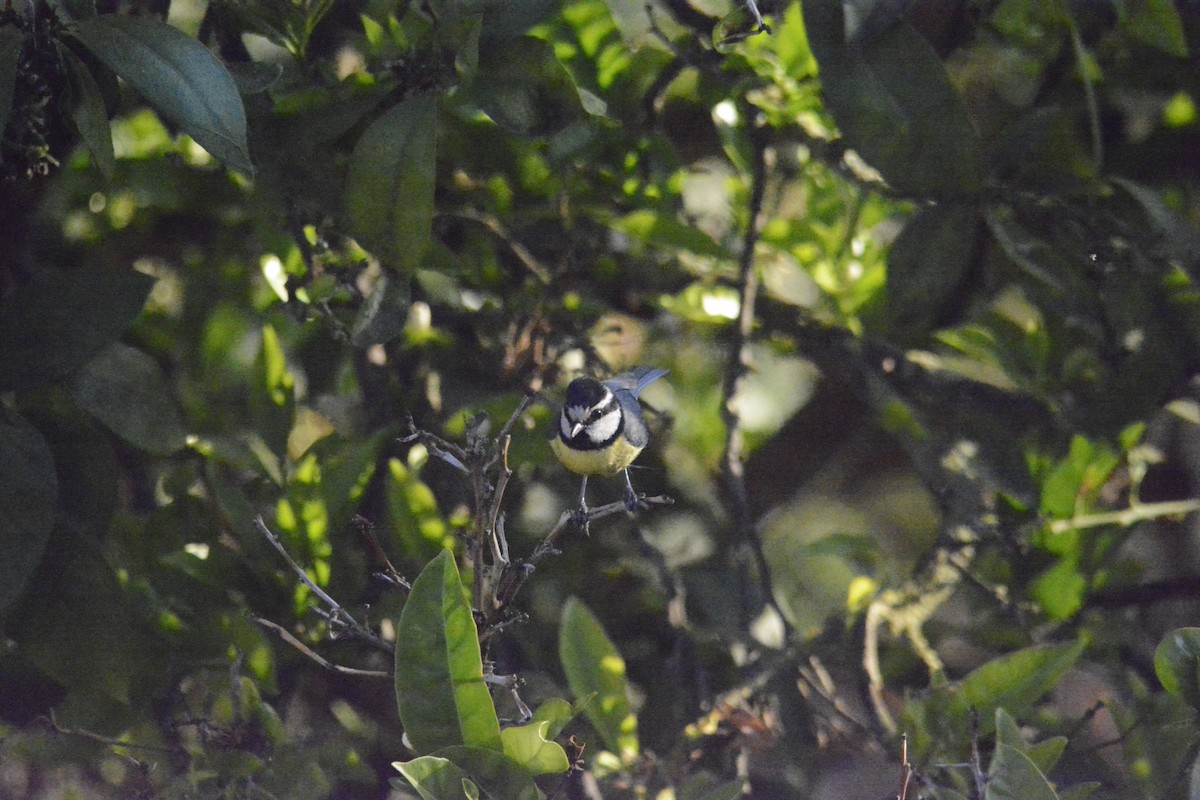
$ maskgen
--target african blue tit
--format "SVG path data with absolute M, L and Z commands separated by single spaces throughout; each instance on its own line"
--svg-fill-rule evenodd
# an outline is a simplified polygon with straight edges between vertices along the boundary
M 632 511 L 637 505 L 637 497 L 629 476 L 628 467 L 648 443 L 649 433 L 637 397 L 648 384 L 668 373 L 664 369 L 636 368 L 603 381 L 587 377 L 576 378 L 569 384 L 555 434 L 550 441 L 553 451 L 562 464 L 582 477 L 579 499 L 579 516 L 585 518 L 587 510 L 585 496 L 588 477 L 595 475 L 612 476 L 623 471 L 626 483 L 625 504 Z

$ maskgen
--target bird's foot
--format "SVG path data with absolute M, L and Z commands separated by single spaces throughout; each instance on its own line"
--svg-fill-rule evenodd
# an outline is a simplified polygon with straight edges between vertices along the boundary
M 624 494 L 624 503 L 627 511 L 632 512 L 636 511 L 641 505 L 641 501 L 638 495 L 629 487 Z
M 578 509 L 572 513 L 571 520 L 574 525 L 579 528 L 586 531 L 588 527 L 589 519 L 589 511 L 586 505 L 581 503 Z

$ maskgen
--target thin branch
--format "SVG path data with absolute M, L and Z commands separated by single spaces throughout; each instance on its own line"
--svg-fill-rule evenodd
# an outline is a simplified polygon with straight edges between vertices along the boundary
M 449 213 L 452 216 L 479 224 L 504 243 L 523 266 L 544 285 L 549 285 L 553 279 L 549 270 L 518 240 L 508 230 L 499 219 L 491 215 L 482 214 L 471 209 L 462 209 Z
M 1064 520 L 1056 520 L 1049 523 L 1047 528 L 1051 534 L 1060 534 L 1065 532 L 1109 525 L 1116 525 L 1127 527 L 1141 522 L 1170 517 L 1180 517 L 1200 510 L 1200 499 L 1168 501 L 1156 503 L 1136 504 L 1118 511 L 1082 515 Z
M 744 434 L 738 407 L 738 397 L 741 385 L 751 366 L 750 341 L 756 316 L 755 308 L 759 284 L 754 255 L 761 228 L 767 176 L 766 145 L 750 120 L 747 130 L 753 146 L 753 158 L 748 215 L 739 262 L 739 314 L 729 346 L 725 379 L 722 391 L 721 416 L 726 428 L 726 437 L 722 459 L 722 471 L 729 497 L 731 515 L 739 537 L 753 553 L 765 602 L 779 615 L 786 638 L 790 636 L 791 626 L 775 598 L 769 567 L 751 515 L 745 476 Z M 744 118 L 751 119 L 752 109 L 743 108 Z
M 1066 17 L 1076 64 L 1083 87 L 1087 110 L 1094 167 L 1098 175 L 1103 168 L 1104 154 L 1099 109 L 1095 90 L 1088 66 L 1088 55 L 1077 24 L 1069 12 Z
M 327 670 L 343 674 L 364 677 L 391 678 L 391 673 L 385 671 L 367 670 L 341 666 L 326 659 L 314 651 L 281 626 L 271 621 L 248 613 L 248 619 L 273 632 L 294 648 Z

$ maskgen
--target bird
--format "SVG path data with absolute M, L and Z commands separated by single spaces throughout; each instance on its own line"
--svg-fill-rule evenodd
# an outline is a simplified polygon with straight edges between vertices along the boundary
M 602 381 L 586 376 L 575 378 L 568 386 L 565 399 L 558 418 L 557 429 L 550 441 L 551 448 L 561 463 L 569 470 L 582 476 L 576 519 L 585 521 L 587 517 L 586 492 L 588 478 L 596 475 L 610 477 L 620 472 L 624 474 L 626 488 L 624 503 L 631 512 L 639 502 L 627 469 L 649 442 L 649 432 L 637 397 L 646 386 L 667 374 L 667 370 L 643 367 L 634 369 Z

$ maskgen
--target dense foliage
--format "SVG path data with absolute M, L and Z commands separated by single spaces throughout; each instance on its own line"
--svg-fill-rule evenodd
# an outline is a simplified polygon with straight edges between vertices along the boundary
M 1200 455 L 1200 62 L 1200 18 L 1170 0 L 245 0 L 29 0 L 0 11 L 0 797 L 571 797 L 1156 798 L 1198 796 L 1200 672 L 1195 526 Z M 671 370 L 643 394 L 653 439 L 633 475 L 642 506 L 626 515 L 618 481 L 593 480 L 586 527 L 571 517 L 579 480 L 556 463 L 546 443 L 565 384 L 575 374 L 611 375 L 639 363 Z

